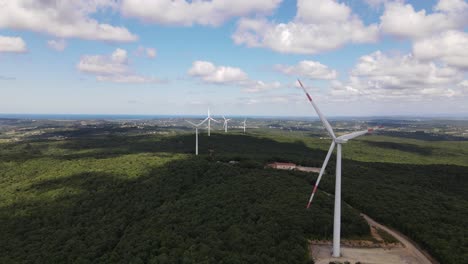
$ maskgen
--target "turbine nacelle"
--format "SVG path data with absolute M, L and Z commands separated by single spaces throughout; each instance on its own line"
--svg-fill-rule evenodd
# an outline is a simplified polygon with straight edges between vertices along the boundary
M 335 141 L 334 142 L 337 144 L 343 144 L 348 142 L 348 140 L 347 139 L 343 139 L 337 138 L 333 140 Z
M 214 122 L 218 123 L 220 122 L 212 118 L 210 113 L 210 109 L 208 107 L 208 115 L 206 119 L 204 120 L 208 121 L 208 136 L 210 136 L 211 126 L 211 121 L 215 121 Z
M 349 140 L 359 136 L 364 135 L 370 133 L 371 133 L 375 130 L 373 128 L 369 128 L 366 130 L 354 132 L 340 136 L 334 139 L 333 139 L 335 143 L 339 144 L 343 144 L 348 142 Z
M 194 123 L 190 121 L 186 120 L 185 121 L 192 125 L 194 127 L 195 127 L 196 136 L 195 145 L 195 155 L 198 155 L 198 130 L 201 125 L 209 119 L 207 117 L 206 119 L 197 124 Z
M 224 115 L 221 117 L 224 119 L 223 128 L 225 131 L 226 132 L 227 132 L 228 122 L 232 119 L 226 119 Z

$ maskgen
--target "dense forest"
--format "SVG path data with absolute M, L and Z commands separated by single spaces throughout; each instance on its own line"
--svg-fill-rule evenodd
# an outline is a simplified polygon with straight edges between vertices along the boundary
M 0 243 L 0 263 L 231 263 L 309 263 L 307 238 L 328 239 L 332 232 L 333 197 L 323 195 L 312 210 L 305 210 L 305 204 L 310 188 L 306 180 L 283 172 L 263 169 L 259 162 L 244 159 L 237 166 L 224 163 L 209 155 L 197 157 L 184 154 L 186 136 L 164 140 L 137 138 L 88 138 L 63 142 L 34 142 L 5 145 L 2 149 L 1 178 Z M 355 210 L 346 207 L 343 216 L 344 225 L 343 232 L 345 237 L 365 237 L 369 235 L 369 229 Z M 173 145 L 173 154 L 167 151 Z M 263 140 L 249 139 L 253 142 Z
M 299 172 L 277 171 L 263 168 L 265 163 L 274 160 L 295 162 L 304 165 L 320 166 L 329 141 L 312 141 L 308 136 L 268 134 L 213 134 L 210 138 L 200 135 L 200 157 L 193 156 L 194 134 L 181 133 L 174 136 L 152 135 L 127 136 L 116 133 L 67 132 L 68 139 L 57 141 L 33 138 L 22 142 L 0 144 L 0 163 L 0 263 L 279 263 L 309 263 L 307 239 L 330 239 L 332 234 L 333 193 L 334 177 L 326 174 L 312 209 L 304 210 L 313 183 L 317 175 Z M 362 211 L 379 221 L 397 229 L 414 239 L 442 263 L 468 263 L 468 195 L 468 167 L 456 164 L 463 164 L 463 158 L 442 142 L 404 141 L 397 138 L 372 136 L 345 145 L 343 167 L 343 236 L 349 238 L 364 238 L 369 236 L 369 229 L 358 213 Z M 403 163 L 396 158 L 400 152 L 411 160 L 421 156 L 422 164 Z M 453 153 L 455 164 L 435 164 L 448 158 L 437 158 L 440 153 Z M 377 163 L 372 155 L 378 151 L 383 154 Z M 332 159 L 327 174 L 333 174 L 334 164 Z M 239 164 L 228 164 L 229 160 L 238 160 Z

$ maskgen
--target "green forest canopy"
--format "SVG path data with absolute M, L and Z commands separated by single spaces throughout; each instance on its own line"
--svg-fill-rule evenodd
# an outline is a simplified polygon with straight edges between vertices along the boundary
M 70 262 L 83 263 L 283 263 L 304 263 L 309 262 L 307 240 L 331 238 L 333 198 L 320 191 L 311 210 L 304 209 L 315 174 L 266 170 L 262 168 L 266 162 L 276 160 L 291 161 L 304 165 L 320 166 L 329 142 L 297 134 L 265 134 L 200 136 L 200 157 L 193 156 L 194 134 L 181 133 L 175 136 L 101 136 L 88 134 L 61 141 L 38 140 L 15 143 L 2 143 L 0 152 L 0 232 L 3 238 L 0 242 L 0 263 Z M 467 141 L 456 144 L 376 136 L 368 136 L 344 146 L 343 199 L 352 206 L 387 225 L 397 228 L 418 242 L 443 263 L 463 263 L 468 261 L 467 227 L 468 211 L 467 182 L 468 169 L 458 146 L 466 146 Z M 369 229 L 356 210 L 344 205 L 343 236 L 350 238 L 369 236 Z M 333 177 L 326 175 L 320 189 L 333 194 Z M 240 160 L 238 165 L 225 164 L 232 159 Z M 335 166 L 333 159 L 328 169 L 331 175 Z

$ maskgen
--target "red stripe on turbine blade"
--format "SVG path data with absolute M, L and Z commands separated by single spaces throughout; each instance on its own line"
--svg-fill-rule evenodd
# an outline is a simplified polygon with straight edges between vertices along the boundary
M 306 94 L 308 98 L 310 102 L 311 100 L 312 102 L 312 100 L 311 96 L 307 93 Z
M 315 193 L 317 189 L 317 187 L 319 186 L 315 185 L 313 191 L 313 193 Z
M 373 132 L 375 130 L 373 128 L 369 128 L 368 131 L 369 132 Z
M 311 204 L 311 202 L 308 202 L 307 207 L 307 209 L 309 209 Z
M 298 79 L 298 81 L 301 87 L 303 87 L 303 86 L 302 82 Z

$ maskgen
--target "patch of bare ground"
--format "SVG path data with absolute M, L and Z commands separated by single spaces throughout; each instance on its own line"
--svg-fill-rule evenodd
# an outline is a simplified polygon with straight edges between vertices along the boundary
M 332 257 L 332 243 L 329 241 L 318 240 L 310 241 L 310 252 L 316 264 L 342 263 L 383 264 L 439 264 L 435 260 L 424 251 L 419 248 L 415 243 L 405 236 L 376 222 L 362 213 L 362 217 L 369 223 L 372 237 L 367 240 L 341 240 L 341 258 L 336 258 Z

